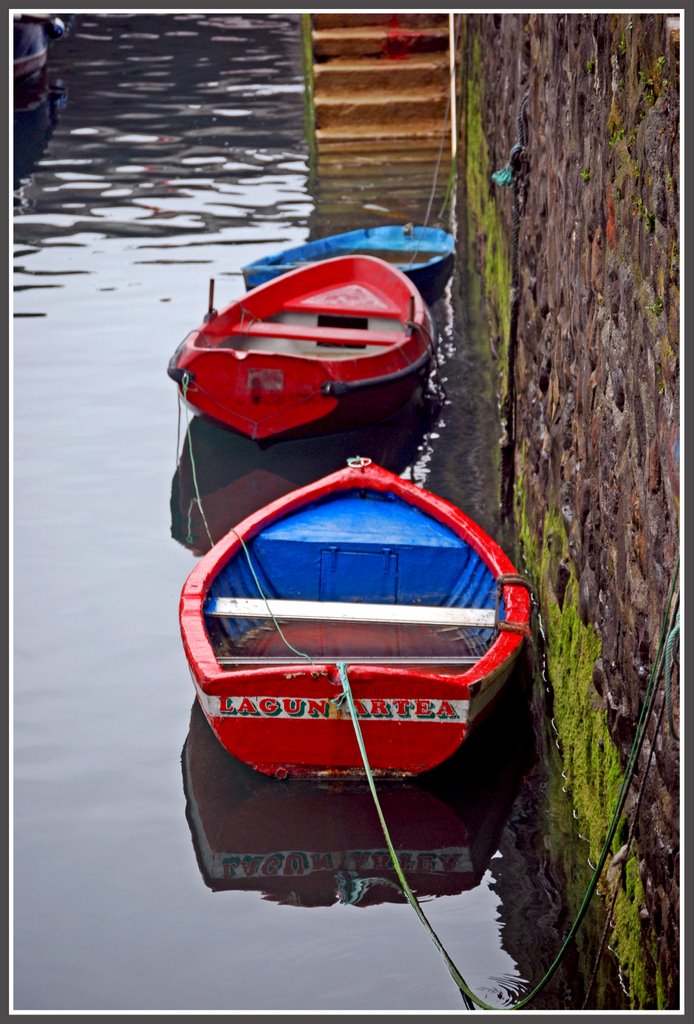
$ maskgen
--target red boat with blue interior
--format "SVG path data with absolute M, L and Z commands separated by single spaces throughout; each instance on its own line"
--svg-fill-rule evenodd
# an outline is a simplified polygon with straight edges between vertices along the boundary
M 183 643 L 200 705 L 220 743 L 239 760 L 265 774 L 280 777 L 363 777 L 365 766 L 355 727 L 355 716 L 374 777 L 402 778 L 428 771 L 448 759 L 491 710 L 511 672 L 529 630 L 530 598 L 527 585 L 497 543 L 453 504 L 363 458 L 353 458 L 347 467 L 283 496 L 249 516 L 210 549 L 187 578 L 179 603 Z
M 202 413 L 255 440 L 307 436 L 346 429 L 384 420 L 406 404 L 426 381 L 435 356 L 436 331 L 427 306 L 413 282 L 397 268 L 376 257 L 361 255 L 337 257 L 291 271 L 253 289 L 217 313 L 211 305 L 203 324 L 190 333 L 172 355 L 167 371 L 194 412 Z

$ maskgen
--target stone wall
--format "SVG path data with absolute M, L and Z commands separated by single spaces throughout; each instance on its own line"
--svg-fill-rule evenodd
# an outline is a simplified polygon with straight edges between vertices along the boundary
M 547 638 L 547 664 L 566 775 L 582 834 L 589 839 L 593 864 L 600 853 L 657 654 L 679 556 L 679 24 L 676 16 L 638 13 L 482 14 L 463 16 L 460 175 L 473 227 L 467 242 L 476 251 L 483 273 L 492 343 L 499 354 L 500 401 L 510 432 L 515 509 L 528 569 L 536 580 Z M 616 898 L 611 944 L 617 949 L 634 1008 L 679 1006 L 679 735 L 677 662 L 673 671 L 673 723 L 657 714 L 663 700 L 663 672 L 657 677 L 658 699 L 612 854 L 619 853 L 601 879 L 605 899 Z M 526 93 L 526 145 L 510 188 L 494 183 L 490 174 L 506 166 L 519 134 L 519 112 Z M 521 202 L 514 292 L 513 207 Z

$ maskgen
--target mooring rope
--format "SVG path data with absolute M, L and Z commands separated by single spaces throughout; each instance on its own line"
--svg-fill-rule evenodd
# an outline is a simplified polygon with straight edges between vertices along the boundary
M 615 836 L 645 738 L 656 695 L 654 684 L 658 674 L 679 571 L 679 558 L 671 587 L 658 646 L 650 675 L 635 734 L 617 799 L 602 850 L 578 912 L 558 952 L 542 979 L 526 996 L 507 1007 L 491 1007 L 471 991 L 436 936 L 416 901 L 405 881 L 403 890 L 444 957 L 448 969 L 465 997 L 484 1010 L 502 1009 L 519 1010 L 529 1005 L 549 982 L 561 963 L 585 916 L 596 889 Z M 338 667 L 349 709 L 370 787 L 375 799 L 379 818 L 383 818 L 375 794 L 375 789 L 347 676 L 345 663 L 341 662 Z M 391 850 L 395 870 L 402 884 L 404 877 L 397 858 Z M 390 850 L 392 845 L 384 830 Z
M 232 526 L 231 530 L 239 541 L 246 558 L 252 576 L 260 596 L 265 602 L 268 612 L 281 638 L 287 647 L 298 656 L 312 664 L 316 663 L 309 654 L 301 651 L 294 647 L 286 637 L 272 609 L 255 570 L 248 548 L 242 536 Z M 195 493 L 194 503 L 198 506 L 208 537 L 211 548 L 214 543 L 204 512 L 200 495 L 197 478 L 197 472 L 191 436 L 188 421 L 188 415 L 186 410 L 187 432 L 190 462 Z M 188 381 L 188 373 L 184 372 L 181 383 L 184 399 L 187 391 Z M 189 510 L 189 532 L 190 530 L 190 508 Z
M 427 919 L 411 889 L 401 866 L 390 835 L 378 797 L 362 734 L 347 672 L 346 662 L 338 662 L 337 667 L 343 687 L 343 693 L 336 703 L 340 703 L 343 697 L 347 702 L 368 783 L 390 856 L 404 894 L 442 955 L 449 972 L 465 997 L 475 999 L 463 978 Z
M 485 1002 L 470 989 L 423 912 L 407 881 L 391 839 L 378 797 L 362 734 L 347 672 L 347 662 L 341 661 L 336 663 L 343 691 L 333 702 L 337 706 L 346 699 L 368 783 L 392 862 L 404 894 L 441 954 L 448 970 L 459 989 L 468 1008 L 478 1007 L 485 1010 L 519 1010 L 529 1005 L 549 982 L 560 965 L 584 918 L 596 889 L 617 830 L 646 735 L 657 692 L 654 685 L 660 670 L 667 637 L 669 655 L 679 631 L 679 610 L 674 625 L 670 627 L 674 596 L 679 576 L 679 557 L 667 601 L 667 607 L 634 738 L 606 837 L 597 863 L 578 912 L 559 950 L 542 979 L 526 996 L 507 1007 L 495 1007 Z M 249 552 L 242 537 L 233 529 L 241 544 L 260 595 L 265 601 L 274 624 L 286 646 L 299 656 L 314 664 L 309 655 L 294 648 L 285 637 L 264 592 L 251 561 Z M 191 443 L 190 452 L 196 497 L 206 526 L 199 493 Z M 667 693 L 660 710 L 657 730 L 667 699 Z M 652 757 L 653 745 L 649 754 L 646 773 Z M 526 583 L 525 577 L 518 578 Z
M 449 86 L 443 121 L 444 123 L 442 129 L 438 155 L 435 170 L 432 186 L 423 225 L 427 225 L 431 214 L 442 158 L 444 143 L 446 138 L 445 129 L 451 107 L 451 90 Z M 441 220 L 449 200 L 453 180 L 455 180 L 456 170 L 457 144 L 456 150 L 452 155 L 448 186 L 444 198 L 443 204 L 439 212 L 438 220 Z M 459 16 L 457 23 L 454 50 L 457 55 L 458 44 L 461 28 L 462 20 Z
M 260 596 L 265 603 L 268 612 L 282 640 L 289 649 L 298 656 L 306 660 L 311 664 L 315 664 L 314 659 L 307 653 L 301 651 L 291 644 L 284 634 L 278 620 L 273 611 L 257 575 L 251 559 L 249 550 L 242 536 L 233 527 L 230 532 L 234 533 L 240 543 L 243 550 L 252 575 Z
M 671 733 L 675 739 L 680 739 L 675 728 L 672 709 L 671 690 L 671 677 L 672 661 L 674 656 L 673 651 L 675 643 L 679 644 L 680 620 L 680 613 L 678 609 L 674 625 L 669 634 L 666 642 L 665 651 L 665 689 L 668 718 L 668 722 Z
M 664 656 L 666 668 L 665 695 L 659 710 L 653 737 L 636 803 L 632 813 L 632 818 L 626 843 L 624 847 L 623 861 L 626 865 L 630 848 L 635 834 L 641 805 L 646 788 L 646 782 L 653 758 L 656 744 L 656 737 L 661 726 L 664 712 L 667 707 L 669 717 L 671 713 L 669 682 L 667 672 L 673 634 L 679 630 L 679 609 L 675 620 L 676 624 L 670 632 L 665 645 Z M 584 999 L 582 1008 L 585 1009 L 597 976 L 599 965 L 606 946 L 614 909 L 620 889 L 619 885 L 615 884 L 609 909 L 607 913 L 600 944 L 587 990 Z M 658 653 L 654 664 L 658 665 Z M 662 667 L 662 661 L 658 667 L 658 672 Z
M 184 371 L 181 381 L 181 386 L 186 412 L 186 434 L 188 441 L 189 452 L 193 482 L 195 491 L 196 500 L 207 534 L 211 548 L 214 543 L 204 512 L 201 501 L 197 478 L 197 473 L 193 450 L 188 413 L 188 408 L 186 402 L 187 391 L 190 380 L 187 371 Z M 193 539 L 190 535 L 190 507 L 189 510 L 189 540 Z

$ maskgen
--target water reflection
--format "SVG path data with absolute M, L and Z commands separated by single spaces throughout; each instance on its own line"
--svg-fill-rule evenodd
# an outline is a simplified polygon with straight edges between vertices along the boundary
M 60 79 L 50 83 L 46 67 L 33 74 L 14 83 L 13 149 L 13 190 L 18 190 L 23 180 L 28 178 L 41 158 L 57 124 L 59 112 L 65 109 L 68 99 L 68 90 Z M 15 195 L 15 204 L 20 199 Z
M 296 965 L 317 959 L 315 917 L 236 897 L 232 926 L 197 874 L 187 842 L 176 842 L 183 819 L 183 793 L 170 771 L 187 727 L 187 705 L 171 699 L 171 680 L 186 677 L 175 606 L 190 550 L 202 555 L 210 543 L 194 503 L 189 456 L 184 450 L 171 483 L 177 409 L 164 372 L 172 345 L 206 309 L 209 277 L 217 279 L 220 300 L 241 294 L 243 264 L 314 235 L 372 224 L 424 220 L 435 175 L 370 152 L 365 160 L 311 170 L 304 121 L 299 15 L 292 12 L 81 12 L 49 58 L 49 86 L 64 86 L 63 104 L 36 113 L 38 146 L 24 132 L 13 155 L 24 162 L 15 209 L 14 379 L 15 622 L 15 947 L 13 953 L 15 995 L 20 1012 L 203 1007 L 216 1012 L 270 1005 L 307 1008 L 403 1005 L 412 992 L 407 967 L 422 951 L 415 921 L 412 941 L 388 911 L 349 915 L 367 921 L 370 933 L 344 932 L 344 915 L 331 913 L 324 935 L 342 965 L 343 989 L 326 970 L 309 989 Z M 197 419 L 190 426 L 202 497 L 214 540 L 254 507 L 363 453 L 454 502 L 498 540 L 498 367 L 492 358 L 477 274 L 461 257 L 435 314 L 441 334 L 440 360 L 448 400 L 433 427 L 412 408 L 363 439 L 346 434 L 330 439 L 262 448 Z M 499 976 L 500 944 L 525 977 L 539 978 L 562 940 L 568 875 L 555 870 L 547 832 L 566 803 L 566 827 L 557 840 L 570 865 L 583 856 L 564 796 L 546 808 L 547 766 L 527 772 L 490 864 L 495 880 L 477 885 L 479 916 L 456 912 L 465 896 L 453 896 L 447 945 L 481 949 L 480 977 Z M 488 744 L 490 761 L 456 760 L 442 790 L 431 790 L 435 805 L 457 834 L 481 835 L 476 871 L 485 861 L 484 818 L 513 791 L 523 764 L 499 780 L 493 760 L 505 760 L 516 735 L 503 731 L 501 707 Z M 581 1005 L 575 981 L 594 960 L 569 961 L 539 1009 Z M 419 1008 L 449 1007 L 448 990 L 424 962 L 417 976 Z M 103 664 L 112 697 L 106 714 L 90 715 L 94 663 Z M 221 788 L 219 811 L 223 822 L 239 807 L 238 779 Z M 54 612 L 36 627 L 34 583 L 37 575 Z M 457 814 L 457 789 L 473 777 L 478 803 Z M 437 817 L 426 819 L 427 787 L 417 802 L 431 830 L 421 849 L 439 848 Z M 244 989 L 229 983 L 229 936 L 240 958 Z M 371 886 L 355 906 L 366 907 L 369 897 L 399 898 L 391 886 Z M 365 969 L 356 948 L 363 935 L 369 967 L 359 987 L 351 985 L 352 970 Z M 199 954 L 199 936 L 204 934 L 207 971 L 187 970 Z M 50 831 L 53 871 L 45 871 L 46 836 Z M 143 699 L 156 709 L 157 729 L 142 711 Z M 394 973 L 391 937 L 403 942 Z M 403 851 L 415 843 L 405 831 L 395 842 Z M 274 989 L 269 996 L 267 962 L 271 962 Z M 387 939 L 373 943 L 372 923 Z M 170 529 L 179 544 L 160 543 Z M 441 173 L 432 210 L 439 211 Z
M 174 539 L 201 556 L 236 523 L 274 499 L 343 467 L 350 456 L 365 456 L 399 475 L 414 463 L 437 409 L 431 403 L 414 400 L 389 419 L 372 426 L 309 439 L 281 441 L 266 445 L 238 435 L 202 416 L 195 415 L 188 424 L 171 488 L 171 531 Z
M 189 730 L 182 753 L 183 784 L 186 797 L 186 814 L 202 879 L 211 890 L 248 890 L 260 892 L 266 900 L 297 906 L 327 906 L 337 902 L 361 907 L 404 901 L 367 782 L 280 782 L 259 774 L 229 755 L 219 744 L 196 702 L 192 709 Z M 403 870 L 414 893 L 421 899 L 460 894 L 479 885 L 498 849 L 501 835 L 532 754 L 532 732 L 514 720 L 514 738 L 501 744 L 485 729 L 444 767 L 415 782 L 380 784 L 378 791 L 382 810 Z
M 249 246 L 239 253 L 238 265 L 301 238 L 295 224 L 309 212 L 305 183 L 308 172 L 304 136 L 299 22 L 297 14 L 209 14 L 182 11 L 166 14 L 78 13 L 71 31 L 56 52 L 53 66 L 74 97 L 66 114 L 60 143 L 42 164 L 47 189 L 40 193 L 42 212 L 61 216 L 64 236 L 95 229 L 108 235 L 137 237 L 136 250 L 146 250 L 150 239 L 155 260 L 195 263 L 195 247 L 205 247 L 199 258 L 207 262 L 223 256 L 214 246 Z M 227 264 L 232 273 L 237 262 L 235 251 Z M 155 259 L 160 238 L 163 260 Z M 260 237 L 257 225 L 266 225 Z

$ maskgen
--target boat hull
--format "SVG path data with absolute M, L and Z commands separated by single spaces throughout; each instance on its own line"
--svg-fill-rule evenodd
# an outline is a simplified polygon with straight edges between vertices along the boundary
M 528 630 L 530 600 L 526 586 L 519 584 L 512 564 L 495 542 L 453 505 L 377 466 L 357 465 L 288 494 L 243 521 L 207 553 L 190 575 L 181 594 L 180 617 L 183 642 L 200 707 L 223 748 L 261 773 L 278 777 L 363 777 L 365 767 L 344 690 L 344 677 L 348 679 L 370 767 L 376 777 L 402 778 L 427 772 L 448 759 L 493 709 L 513 669 Z M 285 622 L 280 631 L 271 626 L 254 628 L 226 659 L 213 646 L 209 615 L 215 591 L 229 586 L 237 559 L 252 549 L 257 566 L 268 564 L 306 587 L 313 566 L 317 574 L 326 618 L 308 627 Z M 423 648 L 412 626 L 369 620 L 350 631 L 350 623 L 328 621 L 335 586 L 341 602 L 371 602 L 369 587 L 381 588 L 381 599 L 388 604 L 387 588 L 380 583 L 381 561 L 402 605 L 432 604 L 433 579 L 443 573 L 443 600 L 460 583 L 459 601 L 486 611 L 495 585 L 505 621 L 474 657 L 458 656 L 470 639 L 435 629 Z M 388 517 L 397 519 L 397 530 L 412 529 L 398 551 L 388 532 Z M 316 540 L 302 563 L 295 522 Z M 351 523 L 353 541 L 344 545 L 337 536 L 343 522 Z M 368 501 L 379 507 L 383 522 L 369 523 L 366 507 Z M 372 533 L 378 540 L 358 551 L 358 536 Z M 431 537 L 413 552 L 412 538 L 426 531 Z M 350 503 L 364 500 L 364 523 Z M 377 550 L 383 534 L 384 558 Z M 252 648 L 242 646 L 253 633 Z
M 260 259 L 242 268 L 246 287 L 252 289 L 283 274 L 316 261 L 352 253 L 366 253 L 385 258 L 410 278 L 428 304 L 433 304 L 441 297 L 453 266 L 454 239 L 449 233 L 437 228 L 388 225 L 351 231 L 315 240 Z
M 54 16 L 23 13 L 14 17 L 13 28 L 13 79 L 20 79 L 33 74 L 43 68 L 47 64 L 49 41 L 62 35 L 64 28 L 62 21 Z
M 211 688 L 193 674 L 199 704 L 217 739 L 230 754 L 262 773 L 280 778 L 294 777 L 363 778 L 365 770 L 347 702 L 339 701 L 343 688 L 336 668 L 323 665 L 308 670 L 300 663 L 288 661 L 281 669 L 263 673 L 263 679 L 230 680 L 228 684 Z M 347 669 L 363 741 L 374 778 L 409 778 L 430 771 L 449 759 L 460 747 L 471 731 L 483 722 L 495 706 L 512 671 L 520 649 L 517 645 L 502 664 L 471 688 L 464 682 L 449 682 L 428 671 L 398 671 L 396 680 L 386 666 L 351 666 Z
M 195 410 L 254 440 L 299 438 L 340 431 L 385 420 L 409 402 L 427 378 L 436 346 L 435 326 L 422 297 L 406 276 L 375 257 L 342 257 L 288 273 L 251 291 L 192 332 L 175 351 L 168 365 L 169 376 L 176 381 L 183 399 Z

